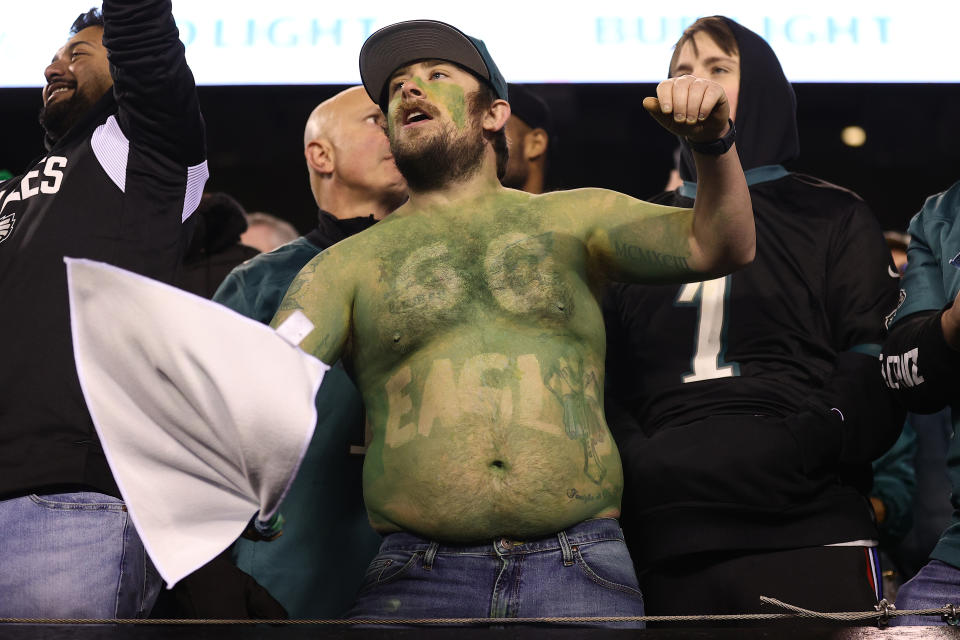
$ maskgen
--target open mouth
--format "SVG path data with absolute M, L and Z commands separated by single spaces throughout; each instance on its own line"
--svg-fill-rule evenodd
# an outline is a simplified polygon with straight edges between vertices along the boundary
M 402 123 L 404 127 L 413 125 L 434 119 L 432 115 L 422 108 L 416 107 L 411 107 L 402 109 Z
M 54 83 L 47 86 L 45 103 L 49 103 L 57 96 L 73 89 L 72 85 L 60 82 L 62 83 Z

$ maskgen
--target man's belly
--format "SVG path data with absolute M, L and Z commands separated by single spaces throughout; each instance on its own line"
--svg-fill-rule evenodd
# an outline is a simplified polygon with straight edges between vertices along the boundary
M 374 434 L 364 466 L 364 495 L 373 526 L 382 532 L 405 530 L 433 539 L 454 542 L 478 541 L 503 536 L 521 540 L 550 534 L 587 518 L 618 516 L 623 482 L 619 455 L 602 414 L 602 373 L 571 353 L 561 358 L 530 354 L 511 356 L 489 353 L 457 361 L 440 358 L 395 370 L 385 384 L 384 402 L 367 403 Z

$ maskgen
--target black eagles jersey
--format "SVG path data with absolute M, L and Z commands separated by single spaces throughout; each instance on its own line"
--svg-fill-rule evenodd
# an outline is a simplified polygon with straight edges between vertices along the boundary
M 633 556 L 640 566 L 677 554 L 718 549 L 790 548 L 876 538 L 863 492 L 870 485 L 870 461 L 891 445 L 901 426 L 883 398 L 868 397 L 881 382 L 876 358 L 884 335 L 884 317 L 895 307 L 899 281 L 875 218 L 859 196 L 831 184 L 772 165 L 747 171 L 758 236 L 755 262 L 730 275 L 706 282 L 677 285 L 614 285 L 605 306 L 608 335 L 607 393 L 610 425 L 621 451 L 625 473 L 623 520 Z M 659 199 L 661 203 L 690 207 L 691 200 L 671 193 Z
M 3 340 L 0 378 L 0 496 L 20 494 L 44 487 L 85 486 L 118 495 L 102 452 L 80 390 L 73 357 L 64 257 L 80 257 L 106 262 L 161 280 L 172 281 L 185 245 L 184 223 L 198 204 L 207 175 L 204 132 L 193 76 L 187 64 L 168 0 L 104 0 L 104 43 L 109 53 L 115 85 L 63 138 L 48 146 L 47 153 L 18 176 L 0 184 L 0 331 Z
M 734 273 L 708 282 L 657 286 L 615 285 L 617 308 L 608 313 L 608 383 L 645 429 L 656 430 L 717 415 L 759 414 L 782 417 L 796 411 L 831 374 L 838 353 L 851 350 L 875 351 L 884 336 L 883 319 L 896 305 L 898 279 L 873 213 L 854 193 L 808 176 L 784 173 L 780 178 L 751 186 L 757 233 L 757 254 L 753 263 Z M 693 206 L 690 199 L 667 194 L 653 201 L 680 206 Z

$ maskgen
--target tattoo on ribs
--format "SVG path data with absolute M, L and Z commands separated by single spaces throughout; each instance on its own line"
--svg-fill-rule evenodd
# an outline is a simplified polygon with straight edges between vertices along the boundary
M 583 472 L 590 480 L 599 485 L 607 474 L 607 468 L 597 450 L 597 445 L 606 439 L 606 431 L 600 417 L 599 397 L 600 385 L 597 373 L 591 369 L 585 369 L 582 360 L 573 366 L 561 358 L 558 366 L 546 381 L 546 386 L 561 404 L 563 411 L 563 421 L 566 434 L 570 439 L 579 441 L 583 450 L 584 460 Z

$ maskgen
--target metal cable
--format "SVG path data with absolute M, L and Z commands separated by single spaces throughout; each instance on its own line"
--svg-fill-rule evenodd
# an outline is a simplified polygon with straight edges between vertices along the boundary
M 818 619 L 839 622 L 848 622 L 874 620 L 880 626 L 884 626 L 892 617 L 909 616 L 938 616 L 956 626 L 960 612 L 955 605 L 949 604 L 939 608 L 916 610 L 898 610 L 885 600 L 881 600 L 874 611 L 848 612 L 820 612 L 799 607 L 761 595 L 760 602 L 785 609 L 791 613 L 771 613 L 712 615 L 676 615 L 654 616 L 505 618 L 339 619 L 280 619 L 276 620 L 258 619 L 50 619 L 28 618 L 0 618 L 0 623 L 62 624 L 85 625 L 102 624 L 135 625 L 311 625 L 341 626 L 346 625 L 399 625 L 418 626 L 441 625 L 479 625 L 484 626 L 546 623 L 553 624 L 566 624 L 634 622 L 727 622 L 795 619 Z

